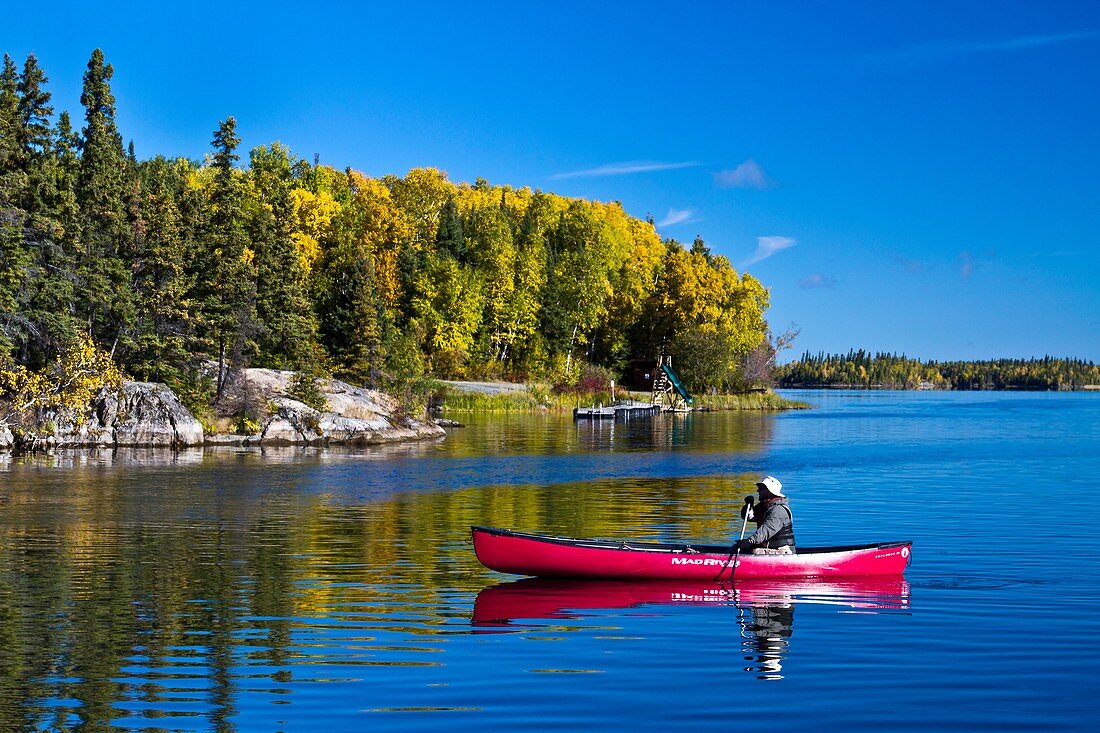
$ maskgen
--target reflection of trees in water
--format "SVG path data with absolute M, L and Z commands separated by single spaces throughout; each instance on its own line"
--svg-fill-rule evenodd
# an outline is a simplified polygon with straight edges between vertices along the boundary
M 189 456 L 175 463 L 124 470 L 94 461 L 71 460 L 63 470 L 27 463 L 9 464 L 5 509 L 0 519 L 0 731 L 48 726 L 100 731 L 120 716 L 203 715 L 211 729 L 231 730 L 243 674 L 253 695 L 258 686 L 280 696 L 309 664 L 358 664 L 362 655 L 386 655 L 371 646 L 370 635 L 387 629 L 420 636 L 446 632 L 447 617 L 423 609 L 453 605 L 454 591 L 478 589 L 490 573 L 478 565 L 468 542 L 470 524 L 492 524 L 590 536 L 724 537 L 729 517 L 715 509 L 751 490 L 752 476 L 661 479 L 472 488 L 446 492 L 401 493 L 402 479 L 419 471 L 416 461 L 395 462 L 387 499 L 362 504 L 324 491 L 334 481 L 354 481 L 354 456 L 342 453 L 336 461 L 306 452 L 284 463 L 268 464 L 258 455 Z M 373 631 L 336 638 L 303 621 L 335 614 L 370 619 Z M 305 636 L 315 651 L 303 652 Z M 268 688 L 255 680 L 267 676 Z
M 726 411 L 714 413 L 694 414 L 665 414 L 644 418 L 636 418 L 623 421 L 598 420 L 578 421 L 575 430 L 580 447 L 592 450 L 611 449 L 657 449 L 692 448 L 706 452 L 743 452 L 760 450 L 771 442 L 774 425 L 773 415 L 755 411 Z
M 469 456 L 520 454 L 549 455 L 632 450 L 666 450 L 676 448 L 689 448 L 702 452 L 751 452 L 764 448 L 771 442 L 775 423 L 773 414 L 756 411 L 726 411 L 694 414 L 667 414 L 619 421 L 607 420 L 573 420 L 570 415 L 553 413 L 540 415 L 496 413 L 471 415 L 466 427 L 451 432 L 438 450 L 451 455 Z M 466 418 L 455 415 L 465 422 Z
M 788 651 L 789 641 L 792 635 L 794 603 L 776 601 L 740 606 L 740 620 L 742 639 L 741 646 L 745 661 L 749 663 L 745 671 L 756 673 L 757 679 L 770 680 L 783 678 L 782 667 L 784 658 Z

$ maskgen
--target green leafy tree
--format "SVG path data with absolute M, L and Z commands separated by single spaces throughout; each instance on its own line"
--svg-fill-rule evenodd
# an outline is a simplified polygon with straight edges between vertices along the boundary
M 406 316 L 414 312 L 413 300 L 417 297 L 416 284 L 427 266 L 430 252 L 434 251 L 441 211 L 448 201 L 454 198 L 455 188 L 441 171 L 428 168 L 417 168 L 409 171 L 404 178 L 388 177 L 382 179 L 391 193 L 393 203 L 401 212 L 410 229 L 398 244 L 397 269 L 401 283 L 401 310 Z
M 642 318 L 645 300 L 653 291 L 665 251 L 655 230 L 651 225 L 628 216 L 618 203 L 596 204 L 598 215 L 604 222 L 603 247 L 599 258 L 606 263 L 608 278 L 611 288 L 607 303 L 607 311 L 592 335 L 588 353 L 589 360 L 617 369 L 622 368 L 634 352 L 631 340 L 632 326 Z
M 471 238 L 470 259 L 484 286 L 484 308 L 481 320 L 482 339 L 485 344 L 485 352 L 491 363 L 498 363 L 504 360 L 517 336 L 515 326 L 520 314 L 514 311 L 523 304 L 514 297 L 516 282 L 516 254 L 510 222 L 506 211 L 501 206 L 494 204 L 475 211 L 471 218 Z
M 546 297 L 541 317 L 542 329 L 554 352 L 566 355 L 566 370 L 570 370 L 576 346 L 587 346 L 591 335 L 606 314 L 611 288 L 608 263 L 605 256 L 604 224 L 586 202 L 573 201 L 561 216 L 557 227 L 550 238 L 551 248 Z
M 509 327 L 511 346 L 510 354 L 504 354 L 522 371 L 537 371 L 545 366 L 545 340 L 539 329 L 539 320 L 543 306 L 548 275 L 548 235 L 554 228 L 560 215 L 554 197 L 538 192 L 530 200 L 521 218 L 515 237 L 516 248 L 514 282 L 508 311 L 514 319 Z
M 429 256 L 427 266 L 420 274 L 415 286 L 416 296 L 413 303 L 414 317 L 418 328 L 422 329 L 426 354 L 429 358 L 431 372 L 440 377 L 463 376 L 474 345 L 483 310 L 483 284 L 475 270 L 462 265 L 447 253 L 436 253 Z

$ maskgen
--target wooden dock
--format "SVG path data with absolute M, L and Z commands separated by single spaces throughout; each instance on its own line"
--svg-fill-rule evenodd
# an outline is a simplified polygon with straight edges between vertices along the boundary
M 631 402 L 606 406 L 579 407 L 574 409 L 573 415 L 575 420 L 623 420 L 654 415 L 661 413 L 661 407 L 652 403 L 638 402 Z

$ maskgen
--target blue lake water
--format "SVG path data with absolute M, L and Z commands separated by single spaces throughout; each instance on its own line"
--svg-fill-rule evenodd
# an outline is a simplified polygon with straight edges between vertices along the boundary
M 166 731 L 431 730 L 460 726 L 486 730 L 726 730 L 736 726 L 789 730 L 1093 730 L 1100 721 L 1100 559 L 1100 394 L 799 392 L 815 409 L 778 414 L 711 413 L 611 424 L 575 424 L 566 416 L 453 416 L 468 423 L 443 441 L 383 449 L 81 453 L 0 461 L 0 731 L 73 729 Z M 913 539 L 913 562 L 903 581 L 716 585 L 521 581 L 483 569 L 472 555 L 468 526 L 483 524 L 577 536 L 723 541 L 738 533 L 737 507 L 762 472 L 779 476 L 790 495 L 799 543 L 813 545 Z

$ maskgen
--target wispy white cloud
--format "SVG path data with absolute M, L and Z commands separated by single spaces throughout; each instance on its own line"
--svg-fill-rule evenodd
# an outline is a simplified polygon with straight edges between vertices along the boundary
M 975 265 L 975 261 L 973 255 L 968 251 L 961 252 L 959 257 L 960 263 L 960 274 L 964 280 L 969 280 L 973 272 Z
M 695 220 L 693 211 L 689 209 L 670 209 L 667 215 L 655 225 L 659 228 L 690 222 Z
M 772 187 L 775 183 L 758 163 L 750 158 L 732 169 L 723 170 L 714 174 L 715 183 L 719 186 L 729 188 L 743 188 L 764 189 Z
M 894 263 L 900 266 L 909 274 L 917 274 L 923 272 L 926 266 L 922 260 L 906 258 L 900 255 L 896 255 L 892 258 Z
M 555 174 L 550 178 L 556 180 L 576 178 L 603 177 L 629 175 L 695 167 L 699 164 L 691 161 L 679 162 L 672 162 L 637 161 L 631 162 L 613 163 L 589 169 Z
M 804 289 L 829 288 L 833 288 L 838 284 L 838 280 L 834 277 L 819 273 L 815 273 L 803 278 L 799 282 L 799 286 Z
M 942 40 L 909 46 L 871 55 L 865 59 L 874 64 L 897 64 L 905 66 L 913 66 L 963 56 L 1016 51 L 1047 46 L 1100 39 L 1100 31 L 1084 31 L 1068 33 L 1026 36 L 1013 38 L 979 41 L 957 40 Z
M 793 238 L 781 236 L 759 236 L 757 239 L 757 246 L 756 250 L 752 256 L 742 264 L 743 268 L 761 261 L 770 257 L 778 252 L 793 246 L 798 242 Z

